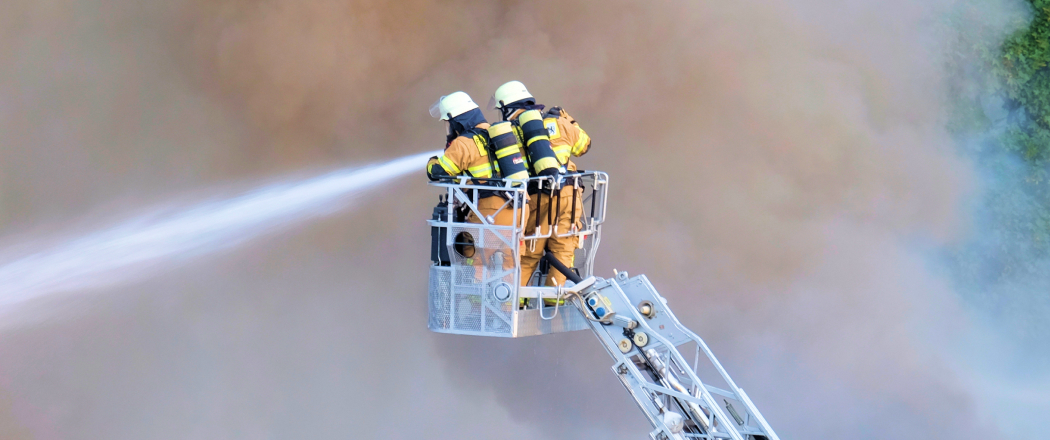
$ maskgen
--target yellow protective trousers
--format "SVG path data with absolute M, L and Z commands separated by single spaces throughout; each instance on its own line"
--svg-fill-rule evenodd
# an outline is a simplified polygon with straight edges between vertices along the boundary
M 486 217 L 493 216 L 493 224 L 499 225 L 510 226 L 514 224 L 514 210 L 512 204 L 502 197 L 498 196 L 491 196 L 480 199 L 477 203 L 479 212 Z M 482 266 L 497 253 L 503 253 L 503 268 L 510 271 L 515 265 L 514 254 L 513 250 L 502 246 L 491 247 L 491 243 L 488 248 L 477 249 L 477 254 L 472 258 L 476 271 L 476 276 L 480 278 Z M 528 222 L 529 210 L 523 206 L 519 206 L 519 212 L 523 218 L 518 220 L 518 226 Z M 482 223 L 481 219 L 472 211 L 471 211 L 466 221 L 470 223 Z M 522 243 L 518 243 L 519 249 L 523 250 Z
M 551 191 L 547 190 L 531 195 L 529 205 L 530 209 L 529 220 L 526 224 L 525 236 L 552 233 L 551 223 L 557 225 L 550 238 L 540 238 L 526 243 L 521 255 L 522 285 L 527 285 L 545 250 L 560 262 L 571 269 L 574 265 L 574 256 L 579 240 L 577 236 L 557 237 L 555 235 L 564 235 L 572 231 L 573 224 L 578 231 L 581 224 L 582 202 L 582 189 L 575 189 L 570 185 L 566 185 L 551 197 Z M 548 274 L 546 286 L 563 286 L 567 278 L 560 272 L 552 268 Z M 576 191 L 575 203 L 573 203 L 573 191 Z M 538 218 L 540 226 L 535 225 Z

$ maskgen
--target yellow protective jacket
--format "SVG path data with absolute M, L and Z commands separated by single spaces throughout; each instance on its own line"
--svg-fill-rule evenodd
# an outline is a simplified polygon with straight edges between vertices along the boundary
M 566 167 L 568 171 L 576 171 L 576 165 L 570 160 L 570 156 L 579 157 L 587 153 L 591 145 L 591 138 L 565 110 L 559 107 L 551 107 L 544 116 L 543 124 L 547 130 L 552 149 L 561 165 Z M 510 116 L 510 120 L 515 121 L 525 110 L 517 110 Z
M 591 138 L 565 110 L 558 107 L 553 107 L 547 113 L 544 120 L 544 126 L 547 130 L 552 147 L 560 163 L 572 171 L 576 170 L 575 164 L 570 160 L 570 156 L 579 157 L 587 153 L 591 144 Z
M 427 174 L 434 181 L 438 175 L 446 174 L 452 176 L 468 175 L 478 178 L 493 178 L 493 161 L 489 158 L 487 146 L 472 137 L 464 136 L 459 136 L 454 139 L 444 151 L 442 155 L 429 161 L 427 167 Z M 486 131 L 489 127 L 489 123 L 480 123 L 475 127 Z

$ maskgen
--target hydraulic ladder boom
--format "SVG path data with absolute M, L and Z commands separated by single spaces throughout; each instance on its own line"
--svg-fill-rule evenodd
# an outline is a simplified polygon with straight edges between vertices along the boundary
M 512 338 L 591 329 L 614 360 L 612 369 L 655 428 L 650 433 L 651 440 L 721 439 L 744 440 L 780 440 L 744 391 L 737 386 L 702 339 L 680 323 L 644 275 L 631 278 L 623 271 L 608 280 L 593 277 L 594 259 L 605 219 L 608 176 L 601 171 L 577 172 L 569 176 L 583 207 L 579 224 L 564 232 L 550 226 L 527 233 L 522 220 L 529 186 L 517 181 L 477 183 L 468 180 L 431 182 L 445 191 L 428 223 L 431 228 L 431 264 L 428 291 L 429 311 L 428 328 L 439 333 Z M 536 271 L 537 282 L 531 283 L 534 274 L 521 274 L 520 257 L 523 241 L 571 237 L 579 239 L 574 268 L 568 268 L 547 252 L 543 257 L 552 270 L 557 270 L 575 283 L 572 287 L 546 287 L 544 270 Z M 511 224 L 496 224 L 491 216 L 483 215 L 475 203 L 483 192 L 496 189 L 507 197 L 503 209 L 510 212 Z M 552 176 L 530 177 L 529 183 L 545 187 L 554 184 Z M 550 300 L 569 299 L 575 307 L 550 305 Z M 691 366 L 679 350 L 696 350 Z M 480 223 L 465 221 L 469 211 Z M 561 224 L 557 219 L 548 219 L 548 225 Z
M 587 318 L 592 330 L 614 360 L 612 369 L 644 413 L 654 429 L 650 434 L 652 440 L 717 439 L 749 440 L 780 440 L 744 391 L 736 385 L 708 347 L 697 335 L 682 325 L 668 307 L 666 301 L 655 289 L 644 275 L 628 278 L 627 272 L 618 272 L 613 279 L 597 279 L 591 277 L 566 290 Z M 723 389 L 705 384 L 698 376 L 698 367 L 717 372 L 729 389 Z M 678 349 L 694 343 L 696 352 L 691 366 Z M 701 350 L 709 363 L 699 364 Z

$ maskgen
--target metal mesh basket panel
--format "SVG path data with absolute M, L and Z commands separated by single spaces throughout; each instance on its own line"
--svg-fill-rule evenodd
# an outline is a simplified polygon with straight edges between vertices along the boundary
M 431 266 L 430 271 L 429 288 L 429 315 L 428 326 L 431 330 L 438 331 L 446 331 L 451 329 L 451 290 L 452 288 L 451 277 L 452 272 L 450 267 Z
M 459 246 L 459 253 L 454 245 L 450 252 L 451 267 L 432 267 L 430 286 L 430 329 L 452 333 L 498 336 L 511 336 L 513 304 L 516 291 L 514 253 L 515 249 L 508 245 L 514 241 L 513 231 L 492 229 L 484 226 L 451 226 L 450 233 L 454 240 L 462 243 L 473 242 L 473 246 Z M 502 285 L 503 298 L 498 298 L 494 292 Z

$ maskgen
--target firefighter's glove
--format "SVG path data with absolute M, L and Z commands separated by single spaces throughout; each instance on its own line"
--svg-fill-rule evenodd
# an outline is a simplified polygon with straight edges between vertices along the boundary
M 440 177 L 447 174 L 442 167 L 437 156 L 434 156 L 429 159 L 427 164 L 426 169 L 427 176 L 429 180 L 434 181 L 439 180 Z
M 562 107 L 558 106 L 553 106 L 548 112 L 548 117 L 564 118 L 569 120 L 571 124 L 576 124 L 576 122 Z

